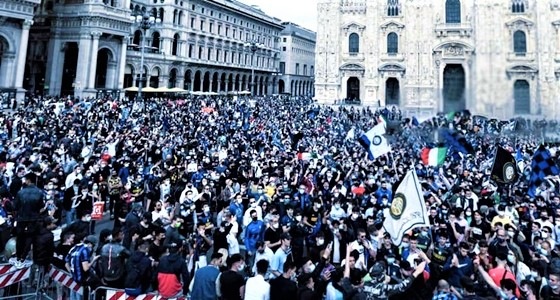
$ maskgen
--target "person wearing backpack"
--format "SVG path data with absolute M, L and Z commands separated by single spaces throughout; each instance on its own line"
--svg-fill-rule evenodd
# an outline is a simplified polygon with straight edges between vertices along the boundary
M 149 248 L 149 243 L 143 243 L 138 246 L 138 250 L 136 250 L 128 260 L 126 266 L 126 275 L 124 283 L 125 291 L 127 295 L 135 297 L 146 293 L 150 285 L 153 274 L 153 269 L 154 261 L 148 256 Z
M 102 248 L 99 266 L 99 275 L 103 284 L 110 287 L 122 289 L 124 287 L 125 271 L 125 262 L 128 257 L 130 257 L 130 251 L 124 247 L 121 243 L 124 236 L 123 232 L 121 228 L 115 228 L 112 233 L 113 239 Z
M 69 252 L 65 260 L 66 261 L 65 268 L 71 273 L 72 279 L 83 287 L 83 295 L 82 295 L 70 288 L 70 296 L 69 300 L 87 300 L 89 293 L 89 286 L 91 281 L 95 276 L 92 267 L 98 260 L 100 256 L 93 256 L 93 250 L 98 239 L 94 236 L 87 236 L 82 241 L 82 242 L 74 246 Z

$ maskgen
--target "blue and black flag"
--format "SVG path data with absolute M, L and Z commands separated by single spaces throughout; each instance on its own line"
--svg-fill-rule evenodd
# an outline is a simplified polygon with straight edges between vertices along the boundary
M 531 172 L 529 190 L 528 192 L 529 196 L 534 197 L 537 187 L 542 184 L 547 176 L 554 176 L 560 174 L 560 170 L 553 159 L 548 149 L 544 145 L 540 145 L 538 149 L 534 153 L 531 165 Z

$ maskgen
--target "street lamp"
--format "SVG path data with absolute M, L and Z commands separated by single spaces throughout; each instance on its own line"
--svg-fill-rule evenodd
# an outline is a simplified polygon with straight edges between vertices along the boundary
M 146 75 L 145 73 L 144 66 L 145 42 L 145 37 L 149 29 L 156 24 L 158 24 L 162 21 L 160 19 L 150 15 L 149 11 L 140 11 L 136 10 L 131 16 L 130 19 L 133 23 L 133 26 L 137 28 L 142 29 L 142 35 L 140 48 L 141 52 L 141 60 L 140 64 L 141 72 L 141 77 L 139 82 L 138 93 L 138 100 L 143 101 L 142 94 L 143 82 Z M 144 100 L 144 106 L 144 110 L 147 108 Z
M 258 43 L 258 41 L 254 40 L 251 41 L 246 43 L 245 47 L 249 48 L 252 53 L 251 60 L 251 76 L 250 89 L 252 94 L 254 90 L 255 79 L 254 72 L 254 56 L 256 51 L 262 48 L 264 48 L 264 44 Z

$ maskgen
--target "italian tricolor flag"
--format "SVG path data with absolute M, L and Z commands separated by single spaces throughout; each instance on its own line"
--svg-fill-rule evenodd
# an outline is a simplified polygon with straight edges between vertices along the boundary
M 303 153 L 298 153 L 297 156 L 298 159 L 301 160 L 307 161 L 316 158 L 318 158 L 318 155 L 315 153 L 305 152 L 301 152 Z
M 421 152 L 421 158 L 424 165 L 432 166 L 436 166 L 441 165 L 444 163 L 447 151 L 447 147 L 442 147 L 440 148 L 423 148 Z

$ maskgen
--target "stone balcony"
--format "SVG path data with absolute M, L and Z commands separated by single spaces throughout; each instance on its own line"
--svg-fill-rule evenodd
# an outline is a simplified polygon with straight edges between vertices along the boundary
M 438 38 L 445 37 L 467 37 L 467 38 L 471 36 L 473 32 L 473 27 L 471 23 L 444 23 L 436 24 L 434 30 Z
M 527 63 L 533 63 L 536 59 L 536 53 L 532 52 L 521 53 L 509 52 L 507 56 L 507 60 L 510 62 Z

